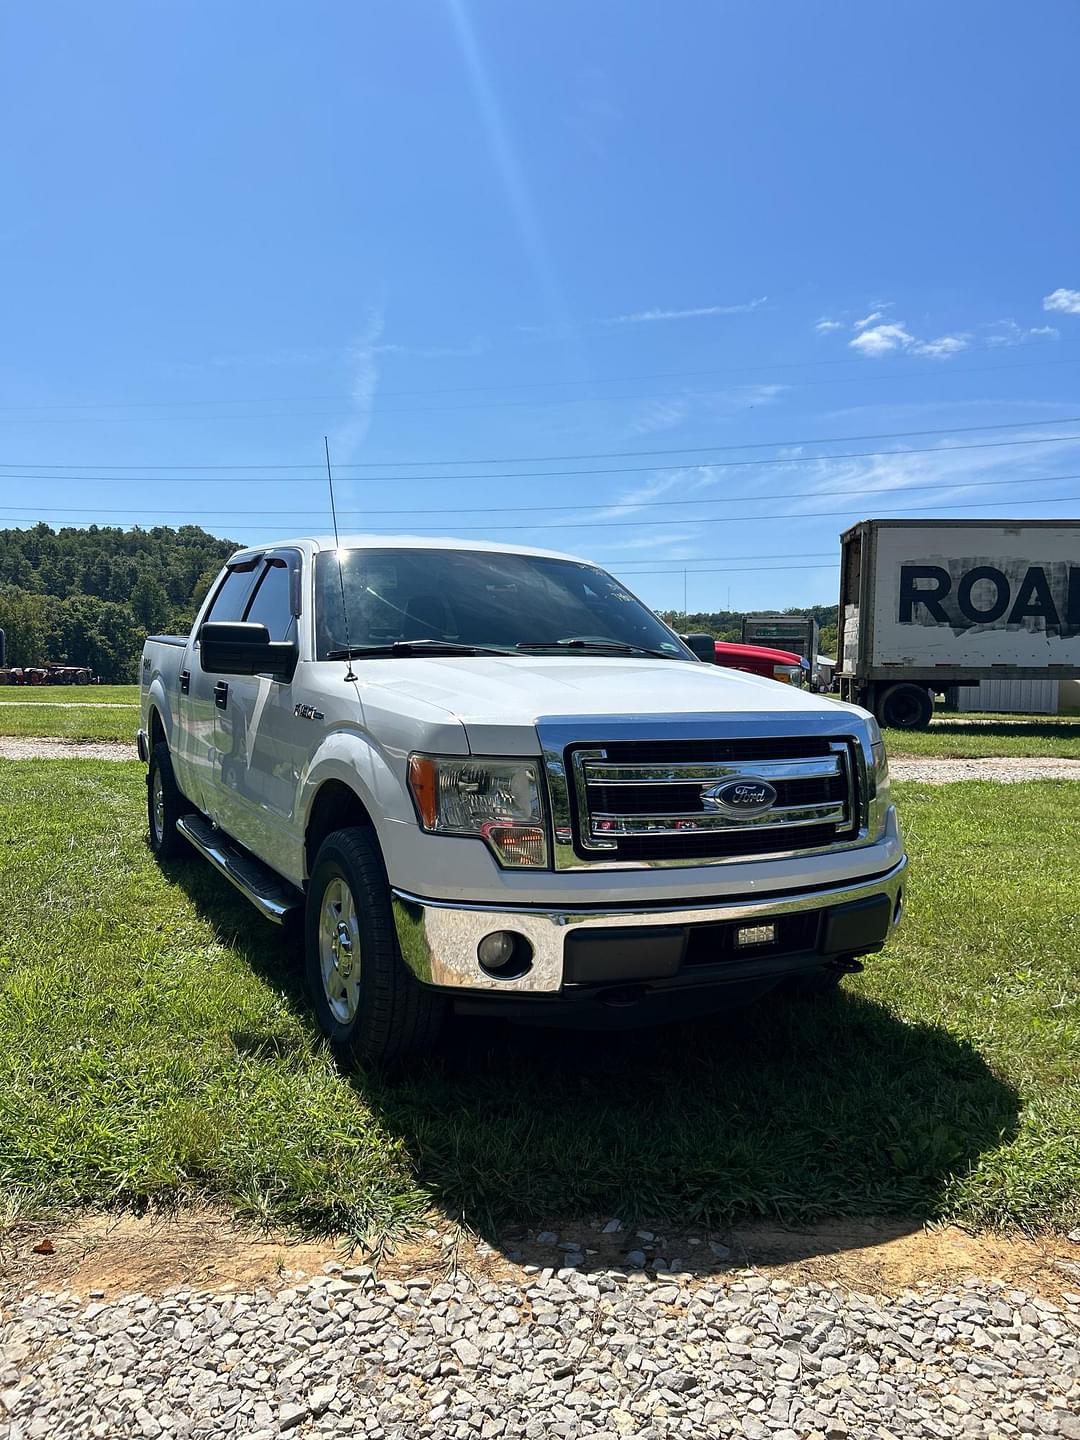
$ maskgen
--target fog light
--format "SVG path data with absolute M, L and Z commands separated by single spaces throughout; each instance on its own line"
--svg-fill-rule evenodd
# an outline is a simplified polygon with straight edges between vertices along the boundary
M 763 925 L 739 927 L 736 932 L 736 946 L 740 948 L 772 944 L 776 939 L 776 924 L 764 924 Z
M 508 931 L 495 931 L 482 938 L 477 947 L 477 959 L 484 972 L 494 978 L 506 980 L 517 979 L 529 972 L 532 964 L 532 947 L 524 936 Z
M 506 963 L 512 956 L 514 949 L 514 936 L 508 931 L 498 931 L 485 936 L 478 945 L 478 957 L 481 964 L 488 969 L 498 968 Z

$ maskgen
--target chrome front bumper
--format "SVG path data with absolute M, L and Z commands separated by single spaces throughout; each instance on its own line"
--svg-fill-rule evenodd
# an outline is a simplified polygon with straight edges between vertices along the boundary
M 630 906 L 617 909 L 549 909 L 453 904 L 430 900 L 396 889 L 392 890 L 393 912 L 401 954 L 419 980 L 435 986 L 498 993 L 556 993 L 564 983 L 564 952 L 567 938 L 580 931 L 625 929 L 629 940 L 634 931 L 654 927 L 690 927 L 728 921 L 746 922 L 825 910 L 888 895 L 890 903 L 890 930 L 900 919 L 902 883 L 908 860 L 906 856 L 888 872 L 860 882 L 804 893 L 767 895 L 682 906 Z M 482 938 L 497 930 L 508 930 L 524 938 L 532 948 L 532 964 L 527 973 L 512 979 L 497 979 L 482 970 L 476 950 Z

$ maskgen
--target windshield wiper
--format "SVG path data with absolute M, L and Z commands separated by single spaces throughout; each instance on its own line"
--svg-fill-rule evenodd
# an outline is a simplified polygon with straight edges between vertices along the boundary
M 580 638 L 571 638 L 560 640 L 519 642 L 516 648 L 521 651 L 564 650 L 569 649 L 599 653 L 641 655 L 669 659 L 681 659 L 678 653 L 643 647 L 615 640 L 608 640 Z
M 418 655 L 426 654 L 444 656 L 471 656 L 480 655 L 503 656 L 514 653 L 509 649 L 434 639 L 419 638 L 412 640 L 399 640 L 385 644 L 334 649 L 326 653 L 327 660 L 338 660 Z

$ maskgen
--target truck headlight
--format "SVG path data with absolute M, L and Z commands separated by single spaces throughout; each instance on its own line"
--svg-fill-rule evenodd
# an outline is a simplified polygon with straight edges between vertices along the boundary
M 502 866 L 510 868 L 545 868 L 548 864 L 548 849 L 539 761 L 530 759 L 495 760 L 431 756 L 415 753 L 408 760 L 408 782 L 422 829 L 429 833 L 482 838 Z
M 871 717 L 868 722 L 872 762 L 870 772 L 871 798 L 883 789 L 889 790 L 889 774 L 887 756 L 885 746 L 877 720 Z
M 773 668 L 773 678 L 778 681 L 800 687 L 802 683 L 802 668 L 796 664 L 776 664 Z
M 886 751 L 877 720 L 869 716 L 867 720 L 870 744 L 870 761 L 867 774 L 868 796 L 868 811 L 870 838 L 875 841 L 880 839 L 886 830 L 891 802 L 891 789 Z

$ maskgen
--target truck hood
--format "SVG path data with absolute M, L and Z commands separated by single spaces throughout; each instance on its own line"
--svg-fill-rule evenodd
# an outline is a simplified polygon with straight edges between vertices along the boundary
M 357 667 L 362 698 L 372 684 L 390 694 L 447 712 L 464 726 L 473 754 L 535 753 L 537 746 L 535 727 L 541 720 L 554 718 L 619 719 L 658 716 L 673 718 L 716 714 L 721 723 L 725 715 L 788 717 L 805 713 L 811 733 L 815 714 L 835 721 L 836 711 L 850 708 L 753 674 L 703 664 L 631 657 L 511 656 L 503 657 L 415 657 L 368 661 Z

